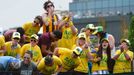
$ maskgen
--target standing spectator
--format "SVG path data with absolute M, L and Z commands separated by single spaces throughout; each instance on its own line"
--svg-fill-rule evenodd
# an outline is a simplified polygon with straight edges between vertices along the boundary
M 33 55 L 32 59 L 37 65 L 42 58 L 42 54 L 40 48 L 37 44 L 38 44 L 38 36 L 35 34 L 33 34 L 32 36 L 31 34 L 30 43 L 23 45 L 21 49 L 21 57 L 24 57 L 25 52 L 28 50 L 32 51 Z
M 43 33 L 50 32 L 51 32 L 58 29 L 58 17 L 55 13 L 54 15 L 54 4 L 49 0 L 45 2 L 43 6 L 44 10 L 48 13 L 43 13 L 42 17 L 43 19 L 44 24 L 43 25 Z
M 116 61 L 115 64 L 114 69 L 114 73 L 120 73 L 131 72 L 131 62 L 133 58 L 133 52 L 129 50 L 130 43 L 128 39 L 123 39 L 121 42 L 121 43 L 120 47 L 119 45 L 120 49 L 116 51 L 115 56 L 112 58 Z
M 74 26 L 70 16 L 64 16 L 61 23 L 59 24 L 59 28 L 62 32 L 62 37 L 58 42 L 58 47 L 62 47 L 71 49 L 74 44 L 76 43 L 77 31 L 78 31 L 76 27 Z M 69 43 L 68 44 L 68 42 L 69 42 Z
M 100 44 L 99 49 L 97 53 L 97 57 L 95 58 L 94 58 L 93 62 L 97 64 L 98 64 L 98 66 L 97 70 L 92 73 L 95 74 L 109 74 L 109 71 L 110 73 L 113 66 L 111 62 L 111 50 L 109 42 L 107 38 L 103 38 L 105 39 L 102 39 Z M 94 65 L 93 66 L 94 68 Z
M 6 42 L 5 45 L 6 51 L 5 56 L 12 56 L 18 58 L 20 58 L 20 51 L 21 47 L 18 43 L 20 39 L 20 33 L 18 32 L 14 32 L 12 36 L 12 41 Z
M 30 39 L 31 35 L 36 34 L 38 33 L 43 23 L 42 18 L 41 16 L 37 16 L 33 19 L 35 20 L 32 22 L 25 23 L 22 27 L 24 29 L 25 33 L 25 43 L 29 43 L 30 41 Z
M 20 75 L 38 75 L 37 67 L 34 63 L 33 61 L 32 63 L 32 59 L 33 55 L 31 51 L 26 51 L 23 57 L 23 61 L 21 61 L 21 66 L 19 70 L 20 70 Z
M 58 30 L 56 30 L 52 32 L 44 33 L 42 34 L 39 39 L 39 43 L 38 43 L 41 49 L 41 50 L 43 57 L 47 55 L 48 54 L 52 54 L 54 49 L 52 49 L 52 43 L 59 40 L 59 38 L 60 40 L 62 36 L 62 32 Z
M 86 35 L 84 33 L 80 33 L 78 36 L 78 44 L 74 46 L 78 46 L 82 48 L 82 52 L 80 56 L 79 56 L 81 61 L 80 62 L 79 66 L 78 67 L 74 69 L 74 71 L 73 75 L 88 75 L 89 70 L 88 65 L 88 61 L 92 59 L 91 53 L 90 52 L 90 48 L 88 46 L 86 39 Z
M 59 73 L 58 75 L 72 75 L 72 70 L 73 72 L 74 68 L 78 67 L 80 63 L 80 59 L 79 56 L 81 55 L 82 51 L 83 50 L 79 47 L 77 47 L 73 50 L 72 50 L 65 48 L 56 48 L 54 52 L 54 54 L 60 58 L 62 62 L 62 69 Z
M 42 58 L 42 59 L 38 65 L 38 70 L 40 71 L 41 75 L 51 75 L 52 74 L 56 75 L 60 72 L 62 68 L 62 64 L 61 59 L 54 55 L 47 55 L 46 57 Z

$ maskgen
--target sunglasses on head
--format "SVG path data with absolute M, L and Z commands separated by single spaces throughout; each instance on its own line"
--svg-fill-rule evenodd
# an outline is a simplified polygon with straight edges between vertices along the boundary
M 51 5 L 47 5 L 47 8 L 53 7 L 52 3 Z
M 29 41 L 33 42 L 31 41 L 35 42 L 38 41 L 33 39 Z

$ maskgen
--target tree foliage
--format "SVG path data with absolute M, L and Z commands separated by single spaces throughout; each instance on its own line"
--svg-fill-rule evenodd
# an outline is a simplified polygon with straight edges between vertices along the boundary
M 134 53 L 134 16 L 131 17 L 131 22 L 129 28 L 129 34 L 128 38 L 131 44 L 130 49 L 131 47 L 131 51 L 132 49 Z

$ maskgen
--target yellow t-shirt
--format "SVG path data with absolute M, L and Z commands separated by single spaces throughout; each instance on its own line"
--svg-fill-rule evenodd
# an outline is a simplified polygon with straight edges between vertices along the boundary
M 131 61 L 127 61 L 123 52 L 122 52 L 118 58 L 115 63 L 114 69 L 114 73 L 120 73 L 127 72 L 131 72 Z M 132 61 L 133 57 L 133 52 L 129 50 L 125 53 L 127 53 L 131 59 Z M 119 54 L 121 51 L 122 50 L 117 50 L 115 55 Z
M 83 50 L 80 56 L 80 61 L 81 59 L 79 66 L 73 70 L 80 72 L 87 73 L 88 73 L 89 70 L 88 65 L 88 56 L 87 55 L 89 51 L 90 53 L 90 50 Z
M 100 60 L 99 70 L 108 70 L 107 65 L 107 54 L 105 53 L 101 54 L 103 55 L 101 62 Z
M 74 35 L 73 34 L 71 28 L 72 27 L 67 27 L 63 26 L 62 31 L 62 37 L 58 42 L 58 47 L 62 47 L 71 49 L 74 44 L 76 44 L 76 37 L 78 36 Z
M 73 50 L 72 50 L 65 48 L 59 48 L 58 52 L 59 56 L 59 57 L 62 61 L 62 68 L 61 72 L 66 72 L 71 69 L 74 68 L 76 68 L 80 63 L 80 58 L 79 57 L 77 58 L 72 58 L 72 56 Z
M 90 36 L 86 36 L 86 40 L 89 44 L 91 41 L 90 40 Z M 85 35 L 87 34 L 85 33 L 84 31 Z
M 27 22 L 29 23 L 25 23 L 22 27 L 24 29 L 25 33 L 28 37 L 26 38 L 26 42 L 29 42 L 30 40 L 30 36 L 33 34 L 35 34 L 39 32 L 40 28 L 40 26 L 39 25 L 33 26 L 32 24 L 34 23 L 30 22 Z
M 96 62 L 92 62 L 92 72 L 98 71 L 99 69 L 99 67 L 97 63 Z M 96 52 L 95 53 L 91 53 L 92 56 L 94 60 L 97 59 L 97 52 L 96 54 L 97 50 L 95 48 Z
M 38 45 L 37 45 L 33 47 L 32 47 L 30 43 L 28 44 L 26 44 L 22 46 L 21 51 L 21 57 L 23 58 L 24 55 L 27 50 L 31 50 L 33 52 L 33 56 L 32 60 L 37 63 L 39 61 L 43 58 L 42 57 L 41 51 Z
M 54 62 L 52 66 L 49 66 L 45 65 L 45 57 L 43 58 L 42 59 L 38 65 L 37 66 L 38 70 L 42 73 L 46 75 L 50 75 L 54 73 L 55 73 L 58 68 L 58 66 L 61 66 L 62 65 L 62 61 L 61 61 L 59 57 L 58 59 L 58 57 L 53 55 L 53 62 Z
M 20 58 L 20 51 L 21 53 L 20 49 L 21 51 L 21 47 L 18 43 L 16 47 L 12 47 L 12 41 L 8 42 L 6 42 L 5 45 L 6 49 L 6 53 L 5 56 L 9 56 L 18 57 L 19 56 Z
M 1 35 L 0 38 L 0 50 L 2 50 L 2 48 L 5 44 L 5 41 Z M 0 56 L 3 56 L 3 53 L 0 53 Z

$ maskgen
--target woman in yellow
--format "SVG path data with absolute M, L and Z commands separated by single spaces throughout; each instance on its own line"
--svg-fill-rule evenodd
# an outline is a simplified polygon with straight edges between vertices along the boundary
M 20 53 L 21 47 L 18 43 L 20 39 L 20 33 L 18 32 L 14 32 L 12 36 L 12 41 L 6 42 L 5 45 L 6 51 L 5 56 L 12 56 L 18 58 L 20 58 Z
M 58 71 L 59 73 L 62 68 L 62 61 L 60 60 L 61 59 L 54 55 L 47 55 L 46 57 L 42 58 L 40 62 L 37 67 L 38 69 L 41 74 L 42 75 L 51 75 L 52 74 L 57 75 L 58 73 Z
M 120 49 L 116 51 L 115 56 L 112 58 L 116 61 L 115 64 L 114 69 L 114 73 L 118 73 L 131 72 L 131 62 L 133 58 L 133 52 L 129 50 L 130 43 L 128 39 L 123 39 L 121 42 L 121 43 L 120 47 L 119 45 Z
M 74 26 L 72 20 L 71 22 L 71 17 L 69 16 L 64 16 L 60 24 L 59 23 L 59 28 L 62 32 L 62 37 L 58 42 L 58 47 L 62 47 L 66 48 L 71 49 L 72 47 L 76 42 L 77 28 Z
M 25 23 L 22 27 L 24 29 L 25 33 L 25 38 L 24 36 L 25 40 L 25 43 L 29 43 L 30 41 L 30 36 L 33 34 L 37 34 L 39 31 L 43 23 L 42 18 L 41 16 L 36 16 L 33 22 L 29 22 Z
M 111 50 L 110 45 L 108 39 L 105 38 L 103 39 L 102 40 L 97 53 L 97 57 L 93 59 L 93 63 L 97 63 L 95 64 L 98 65 L 98 69 L 95 70 L 97 71 L 93 71 L 93 74 L 109 74 L 109 70 L 110 72 L 112 68 L 111 63 Z M 93 66 L 94 68 L 94 65 Z
M 80 60 L 79 56 L 81 55 L 82 51 L 83 50 L 79 47 L 76 47 L 76 48 L 72 50 L 65 48 L 57 48 L 54 50 L 54 54 L 60 58 L 62 62 L 62 69 L 59 73 L 58 75 L 72 75 L 72 72 L 74 69 L 75 68 L 80 64 Z
M 31 36 L 30 43 L 23 45 L 21 49 L 21 56 L 22 58 L 27 50 L 28 50 L 32 51 L 33 55 L 32 59 L 37 65 L 39 62 L 42 58 L 41 50 L 40 49 L 38 45 L 37 46 L 38 40 L 38 36 L 35 34 L 34 34 Z
M 88 62 L 91 58 L 92 60 L 92 58 L 89 47 L 88 47 L 86 39 L 86 35 L 84 33 L 80 33 L 78 36 L 78 45 L 77 46 L 81 47 L 83 49 L 81 55 L 79 56 L 81 61 L 80 62 L 79 66 L 78 67 L 74 69 L 74 71 L 73 75 L 88 75 L 89 70 L 88 66 Z M 76 45 L 75 44 L 75 46 L 76 46 Z

